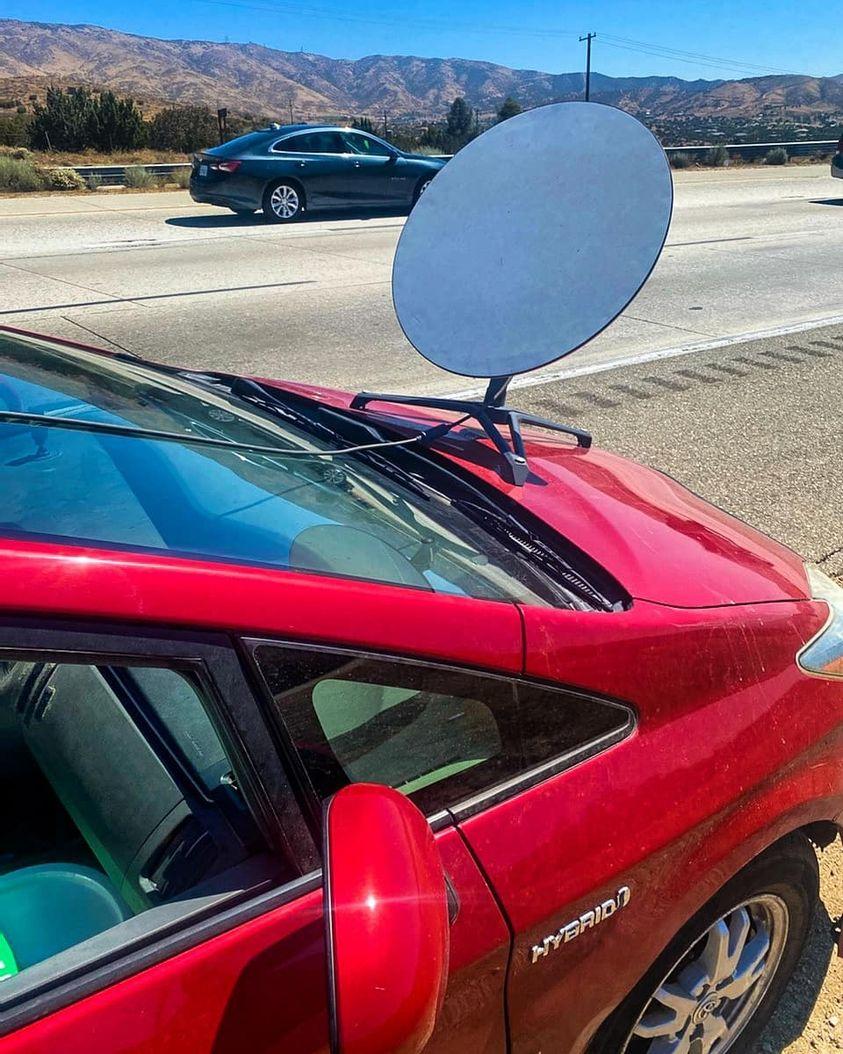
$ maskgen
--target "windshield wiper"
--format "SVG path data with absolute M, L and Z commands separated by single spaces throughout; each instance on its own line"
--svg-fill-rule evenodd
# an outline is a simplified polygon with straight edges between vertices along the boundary
M 452 506 L 474 521 L 490 534 L 507 543 L 510 548 L 527 557 L 529 561 L 542 568 L 553 579 L 560 580 L 575 596 L 600 610 L 609 612 L 614 610 L 614 604 L 560 556 L 545 542 L 516 519 L 487 505 L 456 497 L 452 502 Z
M 241 377 L 232 377 L 230 383 L 225 382 L 232 394 L 287 420 L 313 435 L 334 444 L 352 442 L 362 437 L 373 442 L 384 442 L 383 433 L 374 425 L 357 417 L 290 392 L 271 389 L 255 381 Z M 374 450 L 360 450 L 354 456 L 371 464 L 378 472 L 409 489 L 416 495 L 426 500 L 430 499 L 429 489 L 409 472 Z M 340 423 L 338 427 L 324 423 L 325 416 Z
M 461 481 L 453 490 L 446 486 L 439 487 L 429 482 L 427 471 L 424 478 L 414 475 L 391 458 L 374 450 L 359 454 L 379 472 L 429 500 L 432 493 L 444 498 L 450 505 L 531 563 L 543 569 L 551 579 L 559 582 L 577 599 L 602 611 L 614 611 L 614 603 L 575 569 L 549 545 L 514 516 L 500 510 L 481 492 Z M 347 441 L 352 430 L 377 438 L 383 438 L 383 433 L 374 425 L 348 413 L 310 401 L 307 397 L 284 391 L 268 391 L 252 380 L 238 377 L 239 383 L 232 390 L 235 394 L 275 406 L 289 414 L 306 418 L 302 426 L 324 429 L 336 440 L 337 435 Z M 431 469 L 436 481 L 444 483 L 452 472 L 430 462 L 421 449 L 410 447 L 397 448 L 420 467 Z M 339 420 L 346 435 L 312 419 L 317 414 L 324 414 Z M 442 429 L 443 435 L 459 422 L 448 422 Z M 309 412 L 293 409 L 302 402 Z M 460 492 L 472 494 L 471 498 L 460 496 Z M 421 434 L 427 438 L 430 433 L 428 429 Z

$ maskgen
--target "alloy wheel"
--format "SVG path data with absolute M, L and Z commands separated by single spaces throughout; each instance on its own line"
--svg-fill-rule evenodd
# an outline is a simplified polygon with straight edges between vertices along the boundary
M 723 1054 L 732 1048 L 761 1002 L 780 964 L 788 933 L 788 909 L 784 901 L 774 895 L 762 895 L 742 903 L 715 922 L 674 966 L 650 998 L 623 1047 L 621 1054 Z
M 292 219 L 300 209 L 299 193 L 291 186 L 283 184 L 274 188 L 270 197 L 270 207 L 275 215 L 282 219 Z

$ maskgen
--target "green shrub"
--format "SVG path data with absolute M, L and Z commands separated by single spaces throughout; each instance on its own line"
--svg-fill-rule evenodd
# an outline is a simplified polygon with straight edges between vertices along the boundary
M 179 168 L 174 170 L 170 178 L 172 182 L 182 189 L 188 188 L 190 181 L 191 170 L 188 166 L 183 168 Z
M 191 153 L 206 147 L 216 144 L 219 138 L 219 131 L 217 117 L 207 106 L 188 106 L 186 107 L 174 107 L 160 111 L 150 120 L 148 133 L 149 145 L 154 149 Z
M 0 144 L 16 147 L 28 142 L 28 131 L 30 120 L 29 116 L 26 112 L 0 118 Z
M 768 165 L 784 165 L 788 163 L 789 157 L 787 151 L 784 147 L 774 147 L 769 150 L 765 156 L 764 163 Z
M 711 167 L 723 167 L 729 161 L 728 152 L 725 147 L 721 144 L 710 149 L 705 156 L 705 164 Z
M 137 189 L 149 189 L 154 188 L 157 184 L 155 176 L 142 166 L 137 165 L 126 167 L 124 174 L 124 182 L 126 187 Z
M 57 190 L 81 190 L 86 188 L 86 183 L 82 176 L 72 168 L 52 168 L 47 174 L 49 179 L 50 189 Z
M 102 184 L 102 178 L 97 172 L 91 172 L 85 179 L 86 186 L 91 191 L 97 190 Z
M 27 148 L 20 146 L 0 146 L 0 157 L 7 157 L 19 160 L 30 161 L 32 154 Z
M 131 99 L 119 99 L 110 91 L 92 94 L 84 88 L 65 91 L 54 86 L 47 89 L 45 105 L 35 104 L 32 119 L 28 126 L 30 145 L 35 149 L 77 151 L 92 147 L 98 150 L 109 152 L 120 149 L 132 149 L 145 144 L 147 128 L 140 111 Z
M 44 189 L 48 183 L 44 174 L 29 161 L 0 155 L 0 190 L 15 191 L 32 191 Z
M 689 155 L 685 153 L 680 152 L 670 154 L 670 164 L 672 168 L 679 169 L 685 169 L 691 166 L 691 159 Z

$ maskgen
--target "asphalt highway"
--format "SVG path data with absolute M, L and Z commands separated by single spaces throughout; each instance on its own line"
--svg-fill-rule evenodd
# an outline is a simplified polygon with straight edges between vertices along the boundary
M 677 173 L 675 213 L 667 247 L 648 285 L 618 321 L 570 359 L 513 383 L 512 404 L 591 429 L 597 443 L 664 470 L 709 499 L 790 545 L 832 575 L 843 575 L 843 183 L 829 177 L 827 166 Z M 0 198 L 0 322 L 132 351 L 168 363 L 229 369 L 357 389 L 452 392 L 477 390 L 477 380 L 453 377 L 425 363 L 405 341 L 391 311 L 389 273 L 402 216 L 322 217 L 291 227 L 275 227 L 195 204 L 180 192 Z M 833 957 L 832 924 L 820 911 L 806 956 L 760 1047 L 770 1053 L 841 1049 L 839 1010 L 843 977 Z M 840 914 L 840 847 L 822 862 L 826 911 Z
M 0 321 L 85 339 L 88 330 L 146 356 L 187 365 L 214 365 L 341 386 L 449 392 L 473 385 L 427 364 L 408 346 L 392 313 L 389 282 L 392 258 L 404 217 L 379 214 L 360 219 L 325 214 L 293 226 L 278 227 L 192 202 L 186 193 L 103 193 L 0 199 Z M 843 182 L 831 179 L 826 165 L 676 173 L 676 205 L 668 245 L 649 282 L 621 318 L 569 362 L 578 366 L 843 316 L 840 257 L 843 228 Z
M 571 358 L 514 382 L 511 402 L 592 428 L 598 442 L 657 465 L 835 572 L 843 574 L 843 183 L 831 179 L 826 166 L 677 172 L 675 210 L 668 245 L 648 284 L 619 320 Z M 0 322 L 108 346 L 110 342 L 154 359 L 191 366 L 218 367 L 357 389 L 453 392 L 477 390 L 477 381 L 447 374 L 425 362 L 406 342 L 392 312 L 388 280 L 403 216 L 324 217 L 281 228 L 192 203 L 185 192 L 34 196 L 0 199 Z

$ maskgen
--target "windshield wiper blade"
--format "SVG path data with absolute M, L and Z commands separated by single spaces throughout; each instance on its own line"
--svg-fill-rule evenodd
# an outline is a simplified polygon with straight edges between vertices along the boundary
M 195 445 L 227 450 L 291 457 L 308 457 L 315 456 L 312 452 L 291 448 L 251 443 L 245 443 L 182 432 L 153 429 L 92 420 L 39 413 L 0 410 L 0 423 L 24 424 L 37 428 L 54 428 L 87 433 L 174 443 L 184 445 Z
M 355 416 L 287 391 L 276 391 L 248 378 L 235 377 L 229 386 L 232 394 L 282 417 L 317 436 L 333 443 L 343 443 L 354 440 L 353 433 L 362 431 L 367 438 L 377 441 L 383 440 L 383 433 L 374 425 Z M 410 473 L 375 450 L 356 451 L 354 456 L 369 463 L 380 473 L 401 484 L 418 496 L 426 500 L 430 498 L 429 489 Z M 343 423 L 340 428 L 325 424 L 320 418 L 328 416 Z
M 493 535 L 505 541 L 514 549 L 541 567 L 554 578 L 558 579 L 576 596 L 603 611 L 609 612 L 614 610 L 614 604 L 546 543 L 516 519 L 489 506 L 458 498 L 452 501 L 453 506 Z

